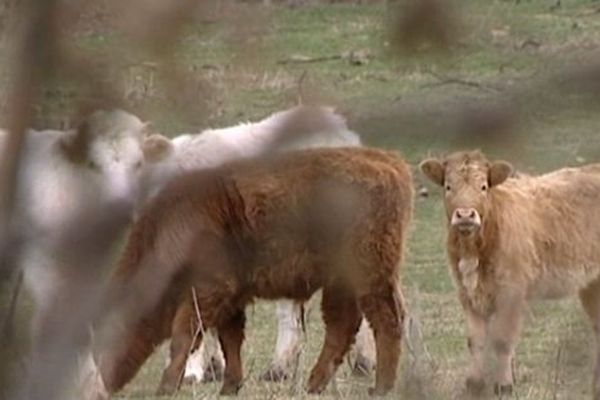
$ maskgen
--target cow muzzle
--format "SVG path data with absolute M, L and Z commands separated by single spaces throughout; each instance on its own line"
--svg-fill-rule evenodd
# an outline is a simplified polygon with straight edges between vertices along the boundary
M 479 213 L 473 208 L 456 208 L 452 214 L 451 221 L 451 226 L 456 229 L 461 233 L 466 234 L 471 233 L 475 231 L 480 228 L 481 224 L 481 219 Z

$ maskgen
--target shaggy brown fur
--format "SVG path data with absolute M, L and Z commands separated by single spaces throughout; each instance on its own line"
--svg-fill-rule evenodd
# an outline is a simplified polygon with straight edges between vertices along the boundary
M 521 327 L 527 301 L 536 298 L 553 298 L 578 293 L 600 340 L 600 251 L 597 246 L 600 241 L 600 164 L 576 168 L 566 168 L 536 177 L 524 176 L 510 177 L 512 168 L 505 162 L 489 162 L 481 152 L 459 152 L 441 161 L 432 159 L 421 162 L 421 169 L 431 180 L 445 187 L 444 201 L 447 214 L 448 230 L 447 248 L 452 274 L 458 286 L 460 300 L 467 314 L 468 342 L 472 357 L 472 366 L 466 385 L 477 392 L 483 388 L 483 349 L 488 336 L 498 361 L 498 367 L 494 374 L 496 392 L 512 392 L 511 361 Z M 595 377 L 595 399 L 600 399 L 600 352 Z
M 240 350 L 244 336 L 245 308 L 254 298 L 307 300 L 318 288 L 323 288 L 322 306 L 326 335 L 322 351 L 309 379 L 308 392 L 322 392 L 354 340 L 363 313 L 373 327 L 377 350 L 376 384 L 373 393 L 384 394 L 393 387 L 399 358 L 403 319 L 405 311 L 400 289 L 400 263 L 412 209 L 413 191 L 409 166 L 392 153 L 363 148 L 310 150 L 282 155 L 272 159 L 237 163 L 215 170 L 194 173 L 177 178 L 146 207 L 133 228 L 113 282 L 125 286 L 143 271 L 152 268 L 170 279 L 163 297 L 142 315 L 141 321 L 130 331 L 125 345 L 102 356 L 101 368 L 108 390 L 114 393 L 129 381 L 158 344 L 171 336 L 171 362 L 163 374 L 158 392 L 170 393 L 178 389 L 189 350 L 199 346 L 198 321 L 193 298 L 197 300 L 203 328 L 217 327 L 226 361 L 222 394 L 237 393 L 242 381 Z

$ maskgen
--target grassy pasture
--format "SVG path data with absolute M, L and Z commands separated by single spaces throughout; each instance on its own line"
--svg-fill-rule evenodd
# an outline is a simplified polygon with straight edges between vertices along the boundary
M 236 13 L 234 17 L 187 27 L 176 53 L 191 80 L 185 83 L 196 102 L 188 118 L 180 117 L 162 96 L 151 58 L 122 48 L 121 38 L 110 30 L 94 27 L 78 37 L 76 45 L 97 56 L 114 52 L 127 67 L 114 71 L 113 77 L 123 82 L 129 107 L 154 122 L 157 128 L 168 135 L 257 119 L 302 101 L 332 104 L 349 116 L 349 126 L 361 134 L 367 144 L 400 150 L 413 165 L 425 156 L 466 146 L 483 148 L 494 156 L 503 157 L 524 171 L 544 171 L 561 166 L 600 160 L 600 115 L 597 101 L 577 91 L 537 84 L 565 67 L 590 62 L 600 49 L 600 10 L 597 2 L 586 0 L 563 0 L 560 8 L 552 9 L 554 0 L 463 0 L 458 10 L 459 35 L 450 52 L 439 55 L 415 54 L 395 55 L 386 29 L 390 14 L 384 5 L 318 5 L 295 8 L 274 6 Z M 412 321 L 403 349 L 399 383 L 390 398 L 417 399 L 466 399 L 462 388 L 468 359 L 463 318 L 445 262 L 441 201 L 434 187 L 429 197 L 418 199 L 406 261 L 403 267 L 403 287 Z M 538 400 L 590 398 L 594 343 L 590 327 L 576 299 L 533 304 L 529 312 L 515 362 L 516 399 Z M 276 332 L 273 304 L 258 302 L 247 310 L 248 320 L 243 356 L 247 378 L 239 396 L 246 398 L 304 398 L 303 386 L 321 345 L 323 331 L 317 298 L 310 305 L 307 339 L 296 378 L 279 385 L 256 380 L 271 358 Z M 500 131 L 503 136 L 466 138 L 461 135 L 461 120 L 455 117 L 464 107 L 470 117 L 498 103 L 505 104 L 511 123 Z M 163 347 L 118 397 L 125 399 L 152 399 L 164 364 Z M 363 398 L 373 378 L 353 378 L 344 364 L 322 398 Z M 70 92 L 59 85 L 58 100 L 48 94 L 40 113 L 47 121 L 60 114 Z M 219 384 L 185 386 L 176 399 L 211 398 L 217 396 Z M 258 19 L 247 31 L 233 28 L 246 19 Z M 300 56 L 322 61 L 297 62 Z M 533 95 L 522 94 L 529 88 L 536 88 Z
M 576 92 L 564 93 L 550 88 L 528 98 L 514 100 L 521 109 L 514 127 L 504 140 L 490 141 L 480 138 L 467 143 L 443 125 L 458 107 L 512 101 L 511 94 L 566 66 L 589 61 L 600 45 L 600 17 L 593 13 L 597 4 L 584 1 L 564 1 L 560 9 L 550 11 L 552 2 L 534 0 L 521 2 L 468 0 L 460 5 L 461 36 L 451 53 L 442 56 L 394 57 L 386 30 L 387 10 L 383 5 L 356 6 L 334 5 L 302 7 L 295 9 L 273 7 L 263 11 L 264 25 L 254 41 L 247 37 L 241 44 L 231 39 L 232 29 L 226 22 L 187 31 L 179 51 L 186 65 L 196 66 L 198 82 L 208 82 L 219 105 L 211 105 L 208 120 L 211 126 L 222 126 L 267 115 L 271 111 L 295 104 L 299 99 L 334 104 L 349 116 L 351 127 L 361 133 L 368 144 L 398 149 L 414 164 L 426 155 L 469 145 L 481 147 L 516 164 L 521 170 L 538 171 L 600 159 L 599 117 L 595 103 Z M 410 399 L 465 399 L 462 388 L 467 358 L 464 321 L 446 266 L 443 244 L 442 206 L 434 187 L 429 198 L 418 200 L 404 271 L 404 289 L 413 323 L 404 346 L 399 385 L 390 397 Z M 576 299 L 535 304 L 530 309 L 515 363 L 516 399 L 576 399 L 589 397 L 594 345 L 591 329 Z M 239 395 L 250 398 L 308 397 L 301 391 L 309 370 L 317 356 L 323 338 L 317 298 L 311 304 L 306 344 L 296 379 L 282 384 L 269 384 L 256 380 L 271 356 L 276 331 L 272 305 L 261 301 L 248 309 L 247 339 L 243 350 L 247 379 Z M 343 365 L 323 397 L 362 398 L 373 381 L 351 377 L 347 365 Z M 164 363 L 162 355 L 155 356 L 121 396 L 128 398 L 150 398 Z M 201 398 L 217 396 L 219 384 L 187 386 L 176 398 Z M 157 125 L 168 133 L 194 128 L 158 113 Z M 349 52 L 364 52 L 366 64 L 352 65 L 347 58 Z M 303 63 L 281 63 L 297 56 L 335 59 Z M 396 110 L 414 110 L 414 115 L 396 114 Z M 460 79 L 460 83 L 442 82 L 448 77 Z M 88 46 L 98 38 L 90 37 Z

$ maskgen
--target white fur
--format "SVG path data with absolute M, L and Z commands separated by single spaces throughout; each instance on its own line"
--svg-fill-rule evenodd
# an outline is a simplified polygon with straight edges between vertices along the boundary
M 218 341 L 218 336 L 216 332 L 212 330 L 208 330 L 204 334 L 201 345 L 198 349 L 187 361 L 185 373 L 185 378 L 191 378 L 200 383 L 205 378 L 205 374 L 209 372 L 211 365 L 210 360 L 214 359 L 221 363 L 221 366 L 224 365 L 224 356 Z
M 75 400 L 108 400 L 110 396 L 107 391 L 100 373 L 96 365 L 96 363 L 91 352 L 86 352 L 79 357 L 78 362 L 78 376 L 79 380 L 76 388 L 84 388 L 81 390 L 76 391 L 72 397 Z
M 102 210 L 117 204 L 132 208 L 138 200 L 140 175 L 143 158 L 141 147 L 145 125 L 136 117 L 123 111 L 99 112 L 93 114 L 87 121 L 91 139 L 87 159 L 82 165 L 73 163 L 65 157 L 60 148 L 62 141 L 77 133 L 73 131 L 29 131 L 26 137 L 21 168 L 18 176 L 17 211 L 17 220 L 29 240 L 24 253 L 23 264 L 26 285 L 38 305 L 50 301 L 53 292 L 60 289 L 61 281 L 60 272 L 53 265 L 56 261 L 56 256 L 71 249 L 62 249 L 56 239 L 63 232 L 78 225 L 77 217 L 87 210 Z
M 253 123 L 245 123 L 229 128 L 205 130 L 198 134 L 183 134 L 171 139 L 171 147 L 161 161 L 152 165 L 149 172 L 152 187 L 157 188 L 175 174 L 195 169 L 216 167 L 230 161 L 242 158 L 256 157 L 273 150 L 280 151 L 321 147 L 360 146 L 360 139 L 357 134 L 349 130 L 343 117 L 334 113 L 332 109 L 323 107 L 296 107 L 291 109 L 275 113 L 263 120 Z M 287 123 L 294 124 L 293 136 L 286 131 Z M 310 121 L 296 122 L 305 117 Z
M 46 314 L 63 289 L 74 282 L 59 260 L 74 250 L 67 247 L 61 237 L 64 233 L 77 230 L 80 215 L 110 212 L 113 206 L 125 207 L 132 212 L 139 195 L 140 175 L 143 159 L 142 147 L 145 125 L 136 117 L 123 111 L 97 111 L 86 120 L 87 133 L 89 138 L 86 155 L 75 163 L 64 150 L 64 144 L 78 135 L 77 131 L 29 131 L 26 135 L 19 172 L 15 214 L 17 227 L 26 238 L 20 262 L 24 272 L 26 289 L 32 294 L 36 307 L 33 323 L 33 334 L 35 339 L 41 323 L 51 323 L 52 316 Z M 90 353 L 85 353 L 80 356 L 78 388 L 84 387 L 75 398 L 83 398 L 91 394 L 105 395 L 106 391 Z M 0 146 L 4 145 L 6 131 L 0 134 Z M 42 343 L 35 343 L 37 349 L 43 349 Z
M 281 300 L 277 302 L 276 314 L 278 319 L 278 335 L 275 350 L 275 357 L 273 361 L 272 366 L 276 368 L 280 368 L 285 371 L 289 371 L 293 366 L 300 352 L 303 333 L 302 308 L 302 303 L 290 300 Z
M 463 285 L 469 296 L 473 296 L 474 293 L 479 283 L 478 280 L 478 273 L 477 269 L 479 265 L 479 261 L 475 256 L 470 258 L 462 258 L 459 260 L 458 267 L 461 274 L 461 280 Z

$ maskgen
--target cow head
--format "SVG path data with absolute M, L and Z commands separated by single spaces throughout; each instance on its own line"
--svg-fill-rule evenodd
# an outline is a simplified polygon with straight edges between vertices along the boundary
M 433 182 L 443 187 L 444 193 L 444 203 L 450 228 L 464 235 L 472 234 L 478 231 L 485 222 L 490 206 L 490 190 L 502 183 L 512 174 L 512 167 L 509 163 L 502 161 L 489 162 L 480 151 L 454 153 L 441 161 L 437 159 L 427 159 L 420 164 L 421 171 Z
M 140 198 L 140 175 L 147 157 L 144 152 L 143 144 L 148 131 L 148 124 L 142 122 L 135 116 L 119 109 L 112 111 L 96 111 L 83 121 L 75 131 L 70 132 L 63 137 L 60 143 L 60 147 L 65 157 L 83 171 L 90 180 L 97 181 L 108 201 L 133 206 Z
M 146 160 L 152 163 L 157 163 L 163 161 L 174 152 L 174 147 L 172 143 L 168 138 L 157 133 L 147 136 L 144 141 L 142 147 Z

